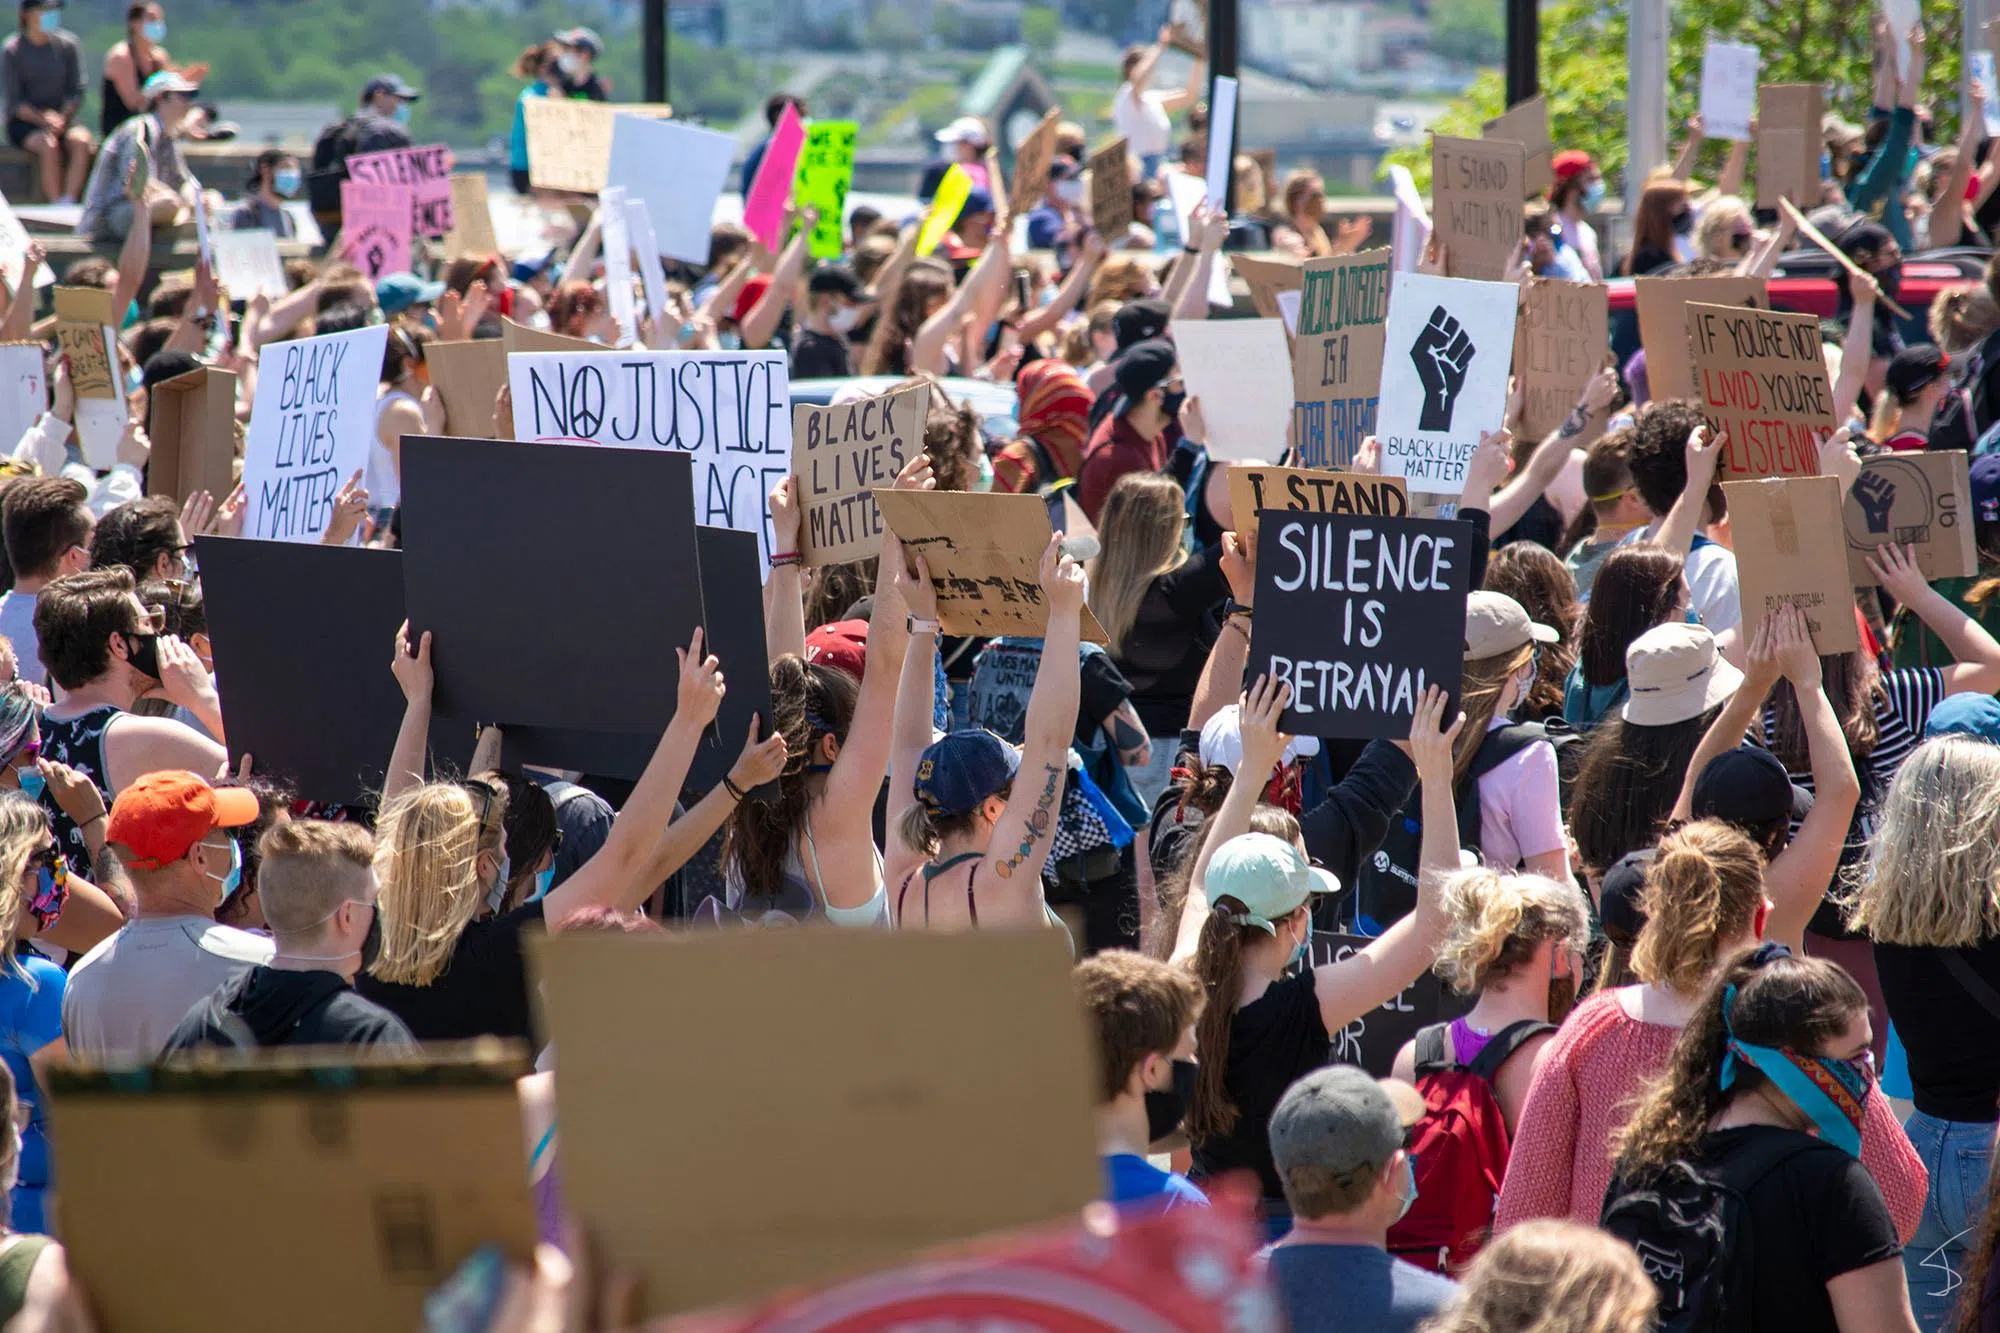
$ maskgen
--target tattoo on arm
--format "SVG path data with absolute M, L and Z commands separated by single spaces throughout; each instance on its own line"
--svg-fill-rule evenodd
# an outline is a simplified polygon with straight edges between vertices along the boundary
M 1571 438 L 1582 433 L 1588 424 L 1588 416 L 1583 406 L 1579 404 L 1575 407 L 1559 428 L 1560 438 Z
M 1055 826 L 1057 804 L 1065 766 L 1055 764 L 1045 765 L 1045 784 L 1027 821 L 1020 842 L 1013 855 L 996 865 L 995 872 L 1001 879 L 1011 878 L 1016 870 L 1032 853 L 1037 843 L 1051 834 Z

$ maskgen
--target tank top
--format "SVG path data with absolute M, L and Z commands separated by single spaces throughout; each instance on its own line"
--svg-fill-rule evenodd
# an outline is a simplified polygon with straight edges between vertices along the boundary
M 375 419 L 377 430 L 371 435 L 369 459 L 364 478 L 364 485 L 369 494 L 369 506 L 373 511 L 397 508 L 400 501 L 400 482 L 395 458 L 380 438 L 380 426 L 383 413 L 389 404 L 399 399 L 421 406 L 414 396 L 400 389 L 390 389 L 379 394 Z
M 23 1307 L 27 1288 L 35 1265 L 52 1240 L 46 1235 L 22 1235 L 0 1252 L 0 1325 L 13 1320 Z
M 107 74 L 102 83 L 100 135 L 107 139 L 120 124 L 141 113 L 141 108 L 127 106 L 113 80 Z M 142 61 L 127 42 L 127 49 L 134 66 L 135 83 L 142 86 L 146 79 L 163 67 L 156 61 Z
M 108 768 L 103 742 L 110 723 L 123 712 L 114 705 L 104 704 L 62 722 L 45 717 L 41 725 L 41 756 L 69 767 L 89 778 L 101 793 L 108 807 L 113 795 L 108 783 Z M 47 788 L 38 799 L 49 819 L 58 846 L 64 852 L 72 872 L 89 877 L 92 863 L 80 828 L 58 806 Z
M 888 928 L 886 892 L 881 888 L 870 902 L 856 909 L 833 908 L 814 887 L 815 882 L 823 886 L 827 878 L 821 870 L 809 812 L 802 824 L 802 838 L 812 862 L 812 876 L 808 878 L 795 841 L 789 850 L 776 894 L 766 897 L 749 895 L 737 865 L 732 859 L 725 871 L 727 908 L 746 924 L 783 925 L 823 918 L 841 926 Z M 876 878 L 880 882 L 883 866 L 880 850 L 873 848 Z
M 968 861 L 983 861 L 985 852 L 964 852 L 941 863 L 925 863 L 907 877 L 899 888 L 895 918 L 898 928 L 905 921 L 904 904 L 910 888 L 920 874 L 923 881 L 923 927 L 927 929 L 930 921 L 930 894 L 932 881 L 953 867 Z M 967 908 L 973 930 L 980 929 L 975 888 L 978 864 L 969 871 L 966 887 Z M 1049 925 L 1064 932 L 1074 952 L 1074 939 L 1065 923 L 1045 900 L 1044 911 Z

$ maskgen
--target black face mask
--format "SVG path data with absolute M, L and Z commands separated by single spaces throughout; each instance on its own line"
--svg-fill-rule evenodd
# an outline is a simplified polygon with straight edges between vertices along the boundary
M 379 903 L 371 904 L 371 924 L 359 949 L 360 971 L 367 974 L 380 956 L 382 937 L 381 919 Z
M 1900 286 L 1902 274 L 1902 265 L 1898 263 L 1873 274 L 1882 294 L 1892 300 L 1896 300 L 1900 295 Z
M 1185 390 L 1164 394 L 1160 409 L 1169 420 L 1177 419 L 1187 396 Z
M 154 635 L 136 635 L 126 634 L 125 639 L 128 651 L 127 661 L 135 669 L 156 682 L 161 680 L 158 658 L 158 637 Z
M 1164 1091 L 1149 1091 L 1145 1094 L 1149 1144 L 1167 1138 L 1178 1130 L 1191 1103 L 1199 1067 L 1194 1061 L 1174 1060 L 1172 1066 L 1172 1086 Z
M 1673 221 L 1673 229 L 1677 235 L 1686 236 L 1693 232 L 1695 224 L 1695 215 L 1690 211 L 1675 214 Z

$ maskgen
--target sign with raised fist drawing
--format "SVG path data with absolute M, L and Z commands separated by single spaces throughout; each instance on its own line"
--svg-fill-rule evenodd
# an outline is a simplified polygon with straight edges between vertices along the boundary
M 1512 357 L 1519 288 L 1516 284 L 1484 282 L 1398 273 L 1390 299 L 1377 430 L 1384 476 L 1405 477 L 1412 492 L 1454 496 L 1463 486 L 1466 466 L 1484 431 L 1498 430 L 1503 422 L 1507 379 Z

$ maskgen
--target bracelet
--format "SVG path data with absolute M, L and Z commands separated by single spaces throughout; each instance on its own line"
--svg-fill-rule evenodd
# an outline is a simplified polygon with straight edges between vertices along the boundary
M 1190 256 L 1199 257 L 1201 251 L 1198 246 L 1183 245 L 1183 253 Z
M 922 619 L 906 612 L 906 628 L 908 633 L 912 635 L 921 634 L 930 634 L 934 635 L 940 632 L 941 626 L 937 619 Z
M 1224 629 L 1234 628 L 1239 630 L 1247 640 L 1251 637 L 1251 629 L 1246 619 L 1239 619 L 1234 616 L 1225 621 Z
M 769 560 L 769 568 L 775 569 L 788 566 L 794 566 L 802 564 L 802 554 L 797 551 L 774 553 Z
M 108 822 L 108 813 L 101 811 L 99 813 L 78 825 L 79 830 L 86 829 L 91 825 L 97 822 L 104 821 Z
M 1246 619 L 1252 618 L 1253 612 L 1253 607 L 1239 602 L 1232 597 L 1225 600 L 1224 614 L 1226 618 L 1241 616 Z
M 747 799 L 747 793 L 736 786 L 729 776 L 725 774 L 722 779 L 722 785 L 738 804 Z

